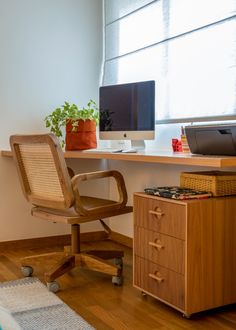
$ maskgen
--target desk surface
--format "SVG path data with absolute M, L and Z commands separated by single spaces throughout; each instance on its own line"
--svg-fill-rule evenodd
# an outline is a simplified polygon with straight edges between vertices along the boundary
M 65 158 L 92 159 L 99 159 L 116 160 L 129 161 L 151 163 L 171 164 L 176 165 L 201 166 L 221 168 L 230 167 L 236 167 L 236 157 L 230 156 L 211 156 L 195 155 L 187 153 L 174 153 L 170 151 L 149 151 L 137 153 L 122 153 L 114 153 L 94 152 L 92 153 L 84 151 L 64 151 Z M 12 157 L 11 151 L 6 150 L 2 150 L 1 155 L 5 157 Z

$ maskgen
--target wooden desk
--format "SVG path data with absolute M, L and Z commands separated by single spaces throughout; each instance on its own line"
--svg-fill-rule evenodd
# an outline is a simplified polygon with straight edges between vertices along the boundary
M 169 164 L 178 165 L 199 166 L 214 167 L 219 168 L 232 167 L 236 167 L 236 157 L 230 156 L 210 156 L 194 155 L 187 153 L 174 153 L 170 151 L 149 151 L 137 153 L 133 153 L 127 154 L 123 153 L 107 153 L 95 152 L 91 153 L 86 151 L 65 151 L 65 158 L 80 159 L 99 159 L 116 160 L 129 161 L 151 163 Z M 3 150 L 1 152 L 1 156 L 8 157 L 12 157 L 11 151 Z

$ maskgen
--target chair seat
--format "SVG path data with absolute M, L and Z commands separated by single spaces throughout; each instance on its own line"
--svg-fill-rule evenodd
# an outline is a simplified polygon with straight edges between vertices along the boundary
M 104 199 L 95 197 L 87 196 L 80 196 L 81 202 L 85 208 L 88 208 L 100 206 L 113 205 L 118 203 L 116 201 Z
M 75 224 L 80 223 L 97 220 L 98 218 L 98 213 L 93 213 L 86 215 L 81 215 L 76 212 L 74 208 L 70 208 L 66 210 L 62 210 L 47 208 L 38 206 L 32 207 L 32 215 L 46 220 L 65 223 L 68 224 Z M 114 208 L 118 203 L 115 201 L 87 196 L 81 196 L 81 201 L 84 207 L 86 208 L 108 206 L 114 205 Z M 99 218 L 107 218 L 109 217 L 132 212 L 132 206 L 127 206 L 117 209 L 104 210 L 103 212 L 99 211 Z

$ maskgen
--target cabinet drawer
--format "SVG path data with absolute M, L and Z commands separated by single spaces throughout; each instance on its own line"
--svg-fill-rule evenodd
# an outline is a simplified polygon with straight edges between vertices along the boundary
M 172 236 L 182 239 L 185 239 L 186 215 L 186 205 L 179 204 L 172 201 L 167 202 L 157 199 L 159 198 L 152 199 L 134 195 L 134 221 L 135 225 L 146 228 L 150 230 L 155 231 Z
M 152 231 L 148 230 L 144 228 L 135 226 L 134 229 L 134 254 L 165 267 L 169 269 L 179 273 L 184 274 L 185 247 L 185 242 L 182 240 L 162 234 Z
M 185 306 L 184 295 L 184 276 L 180 274 L 174 272 L 149 261 L 141 258 L 137 256 L 134 256 L 134 285 L 147 292 L 183 310 Z

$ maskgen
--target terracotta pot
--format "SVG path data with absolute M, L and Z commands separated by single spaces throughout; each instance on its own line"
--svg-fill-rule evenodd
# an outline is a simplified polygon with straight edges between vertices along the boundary
M 96 148 L 97 147 L 96 130 L 96 124 L 95 120 L 80 120 L 82 119 L 77 120 L 78 124 L 77 129 L 76 131 L 73 131 L 73 127 L 72 125 L 75 120 L 73 120 L 69 119 L 66 124 L 66 144 L 65 149 L 68 150 L 83 150 L 87 149 Z

